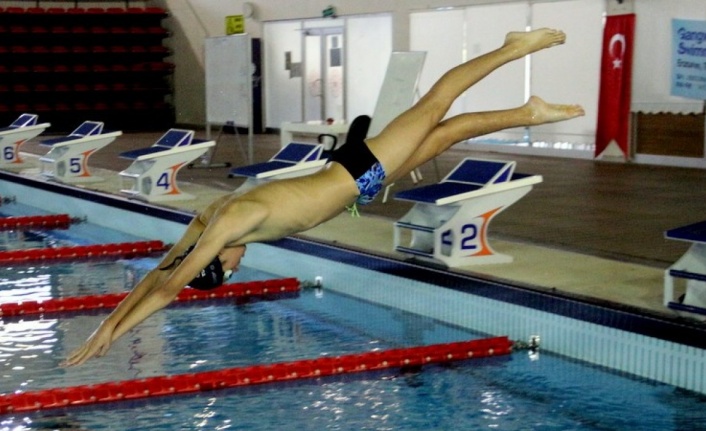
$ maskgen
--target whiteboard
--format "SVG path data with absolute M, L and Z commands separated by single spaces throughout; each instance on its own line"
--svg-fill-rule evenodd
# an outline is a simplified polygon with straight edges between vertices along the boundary
M 387 69 L 372 118 L 368 136 L 372 137 L 377 135 L 397 116 L 411 107 L 415 101 L 419 81 L 426 54 L 422 51 L 412 51 L 408 52 L 392 52 Z
M 245 127 L 252 125 L 252 76 L 254 69 L 252 64 L 250 35 L 245 34 L 206 38 L 204 48 L 205 65 L 206 107 L 206 118 L 207 124 L 217 124 L 224 125 L 228 123 Z

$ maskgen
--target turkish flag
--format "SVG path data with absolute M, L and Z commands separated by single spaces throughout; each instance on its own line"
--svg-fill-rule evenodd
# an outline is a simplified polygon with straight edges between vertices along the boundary
M 635 19 L 635 14 L 608 16 L 604 28 L 602 54 L 600 88 L 597 118 L 595 157 L 601 156 L 610 146 L 612 150 L 618 149 L 627 161 L 629 157 L 629 121 L 631 97 L 631 82 Z

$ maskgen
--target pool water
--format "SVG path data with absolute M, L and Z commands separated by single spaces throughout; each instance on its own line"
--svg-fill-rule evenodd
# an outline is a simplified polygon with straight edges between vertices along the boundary
M 108 430 L 190 430 L 194 429 L 411 430 L 491 429 L 508 430 L 678 430 L 703 429 L 705 396 L 540 351 L 538 355 L 520 350 L 508 356 L 474 360 L 408 371 L 392 370 L 201 393 L 197 395 L 168 397 L 0 417 L 0 430 L 63 429 Z M 107 356 L 76 368 L 59 368 L 59 362 L 88 336 L 107 314 L 100 312 L 6 319 L 0 323 L 0 393 L 14 392 L 209 370 L 368 351 L 482 338 L 485 334 L 324 289 L 305 288 L 298 296 L 251 302 L 216 301 L 169 307 L 153 316 L 117 342 Z M 0 268 L 0 302 L 129 290 L 159 260 L 152 258 L 108 262 L 81 262 Z M 44 243 L 76 244 L 103 238 L 102 242 L 132 240 L 122 234 L 80 223 L 67 230 L 3 235 L 0 247 L 20 248 L 36 244 L 38 234 Z M 280 278 L 264 271 L 243 267 L 234 281 Z M 376 278 L 376 285 L 384 285 L 384 280 Z

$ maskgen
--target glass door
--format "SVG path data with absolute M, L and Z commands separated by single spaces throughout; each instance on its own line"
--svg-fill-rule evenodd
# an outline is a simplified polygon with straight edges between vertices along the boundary
M 304 30 L 304 66 L 305 75 L 303 96 L 304 114 L 304 121 L 325 120 L 329 119 L 338 120 L 344 119 L 344 76 L 343 27 L 328 27 L 326 28 L 312 28 Z

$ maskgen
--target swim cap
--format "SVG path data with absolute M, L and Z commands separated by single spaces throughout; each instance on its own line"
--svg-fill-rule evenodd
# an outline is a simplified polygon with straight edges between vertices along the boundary
M 218 287 L 222 285 L 224 281 L 231 277 L 232 271 L 224 271 L 220 260 L 217 255 L 192 281 L 188 283 L 188 286 L 200 290 L 210 290 Z M 193 250 L 194 246 L 192 244 L 180 257 L 182 260 Z

